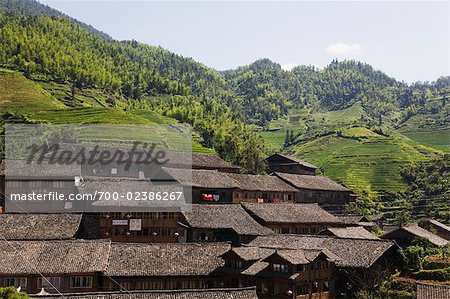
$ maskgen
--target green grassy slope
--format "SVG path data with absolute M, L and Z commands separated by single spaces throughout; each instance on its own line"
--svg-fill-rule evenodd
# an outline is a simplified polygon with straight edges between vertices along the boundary
M 156 124 L 177 124 L 176 120 L 159 114 L 152 111 L 139 109 L 126 111 L 120 108 L 108 108 L 106 100 L 112 96 L 95 89 L 78 90 L 74 98 L 70 97 L 70 102 L 68 99 L 71 91 L 70 86 L 51 82 L 37 82 L 27 79 L 20 73 L 0 68 L 0 116 L 3 120 L 19 118 L 28 122 L 58 124 L 117 124 L 146 125 L 146 127 L 133 126 L 128 130 L 122 126 L 124 132 L 109 132 L 107 126 L 99 136 L 98 129 L 83 131 L 83 138 L 88 138 L 105 141 L 108 136 L 114 136 L 124 140 L 135 140 L 144 141 L 149 138 L 153 140 L 157 138 L 168 144 L 177 139 L 170 138 L 178 134 L 160 126 L 151 127 Z M 192 144 L 192 150 L 196 152 L 213 153 L 213 150 L 205 148 L 195 141 Z M 125 106 L 125 102 L 120 102 L 116 99 L 117 106 Z M 118 142 L 111 139 L 110 142 Z
M 309 142 L 291 147 L 290 149 L 294 155 L 302 157 L 306 160 L 319 166 L 324 174 L 336 180 L 344 183 L 358 193 L 366 192 L 371 196 L 377 196 L 379 192 L 404 190 L 405 186 L 401 180 L 400 169 L 411 163 L 428 160 L 433 154 L 432 150 L 416 145 L 400 135 L 388 137 L 382 136 L 364 128 L 353 128 L 343 131 L 341 137 L 336 134 L 319 138 Z

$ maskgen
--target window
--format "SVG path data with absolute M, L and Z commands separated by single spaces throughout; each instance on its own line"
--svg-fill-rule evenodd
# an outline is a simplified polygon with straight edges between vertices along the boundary
M 54 188 L 58 188 L 60 189 L 64 188 L 64 182 L 62 181 L 55 181 L 53 182 L 53 186 Z
M 70 282 L 70 288 L 91 288 L 92 286 L 92 277 L 90 276 L 79 276 L 75 277 L 71 277 Z
M 289 272 L 289 268 L 288 265 L 280 264 L 273 264 L 273 270 L 276 272 L 281 272 L 285 273 Z
M 28 282 L 26 277 L 13 277 L 11 278 L 7 278 L 6 281 L 6 286 L 7 286 L 19 287 L 20 286 L 22 290 L 26 290 L 27 286 L 27 282 Z
M 41 187 L 41 181 L 30 181 L 29 184 L 31 188 L 36 188 Z
M 209 238 L 208 233 L 200 233 L 199 240 L 202 241 L 208 241 Z
M 280 285 L 276 283 L 274 285 L 273 291 L 274 295 L 276 295 L 280 294 L 281 290 L 280 292 Z
M 111 173 L 112 175 L 116 175 L 118 171 L 117 168 L 113 168 L 115 167 L 111 168 Z
M 329 287 L 329 281 L 324 281 L 323 284 L 323 291 L 325 292 L 329 292 L 330 288 Z
M 44 287 L 51 288 L 56 288 L 56 289 L 60 288 L 60 277 L 46 277 L 45 279 L 41 277 L 39 277 L 38 280 L 38 288 L 46 288 Z
M 18 188 L 22 186 L 22 182 L 20 181 L 7 181 L 6 184 L 7 187 L 14 188 Z
M 297 295 L 304 295 L 309 294 L 309 290 L 308 285 L 302 284 L 301 285 L 297 285 L 296 287 L 297 291 Z

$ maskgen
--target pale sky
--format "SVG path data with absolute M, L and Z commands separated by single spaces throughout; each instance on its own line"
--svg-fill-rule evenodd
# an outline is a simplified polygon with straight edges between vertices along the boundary
M 443 75 L 450 75 L 450 2 L 405 2 L 337 2 L 314 2 L 296 1 L 284 2 L 198 1 L 194 2 L 186 1 L 92 1 L 40 0 L 40 1 L 96 28 L 107 33 L 117 40 L 136 40 L 148 44 L 162 47 L 220 70 L 246 65 L 260 58 L 268 58 L 288 69 L 296 65 L 326 66 L 333 58 L 344 59 L 356 59 L 368 63 L 401 81 L 432 81 Z

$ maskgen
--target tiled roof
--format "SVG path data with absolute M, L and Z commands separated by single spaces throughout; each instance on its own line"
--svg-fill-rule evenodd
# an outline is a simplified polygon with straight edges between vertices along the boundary
M 332 227 L 328 228 L 320 233 L 320 234 L 327 235 L 332 235 L 341 238 L 365 239 L 380 239 L 374 235 L 365 229 L 365 228 L 359 226 L 357 227 L 342 227 L 344 228 Z
M 295 235 L 275 234 L 277 235 L 263 236 L 258 237 L 249 243 L 247 246 L 284 249 L 310 249 L 321 250 L 325 252 L 329 252 L 336 257 L 332 258 L 338 267 L 345 267 L 366 268 L 371 266 L 375 262 L 387 251 L 395 246 L 395 242 L 384 240 L 373 240 L 351 239 L 346 239 L 324 236 Z
M 230 252 L 234 253 L 242 259 L 246 261 L 254 261 L 266 258 L 275 252 L 275 249 L 265 248 L 240 246 L 242 247 L 234 247 L 228 252 L 224 254 L 228 254 Z
M 285 260 L 290 263 L 294 265 L 308 264 L 316 259 L 317 257 L 321 252 L 320 250 L 314 250 L 292 249 L 278 249 L 278 250 L 272 254 L 277 255 Z M 267 259 L 263 259 L 263 261 L 265 261 L 269 258 L 265 258 Z
M 200 243 L 202 244 L 188 243 L 146 244 L 137 243 L 112 243 L 109 265 L 105 274 L 109 276 L 191 276 L 210 275 L 223 265 L 225 261 L 219 256 L 230 249 L 230 245 L 226 243 Z
M 48 294 L 43 296 L 31 295 L 31 298 L 47 299 L 56 298 L 85 299 L 258 299 L 255 288 L 251 287 L 252 288 L 244 288 L 210 289 L 194 289 L 172 290 L 142 290 L 138 291 L 116 292 L 81 293 L 64 293 L 63 295 L 55 294 Z
M 106 200 L 103 196 L 103 200 L 94 202 L 93 207 L 119 207 L 144 208 L 170 207 L 174 207 L 182 205 L 185 199 L 182 195 L 178 201 L 133 200 L 129 200 L 131 194 L 133 199 L 137 197 L 133 194 L 137 192 L 141 194 L 145 193 L 168 192 L 183 192 L 182 187 L 174 184 L 164 185 L 158 185 L 154 184 L 148 179 L 117 177 L 101 177 L 87 176 L 83 178 L 82 185 L 78 189 L 81 194 L 100 194 L 97 192 L 103 192 L 110 195 L 110 200 Z M 114 194 L 117 194 L 116 200 L 111 199 Z M 145 197 L 141 196 L 142 200 Z
M 228 176 L 236 181 L 239 189 L 243 190 L 258 191 L 286 192 L 296 192 L 296 189 L 275 176 L 263 175 L 257 175 L 243 174 L 229 173 Z
M 243 207 L 252 215 L 253 215 L 267 223 L 341 223 L 340 220 L 323 209 L 316 204 L 296 204 L 292 203 L 290 204 L 282 203 L 242 203 Z
M 183 214 L 189 226 L 194 228 L 215 229 L 232 229 L 239 235 L 262 235 L 273 234 L 272 230 L 257 223 L 240 205 L 234 204 L 194 204 L 191 211 L 185 211 Z
M 349 189 L 335 182 L 329 178 L 324 176 L 320 176 L 304 175 L 276 172 L 275 175 L 297 188 L 300 189 L 314 190 L 337 191 L 350 191 Z
M 0 276 L 15 275 L 32 275 L 41 273 L 46 274 L 55 274 L 86 273 L 97 272 L 106 270 L 111 243 L 109 240 L 66 240 L 62 241 L 0 241 L 0 254 L 1 258 L 0 269 Z
M 400 229 L 401 232 L 402 230 L 416 237 L 424 238 L 426 239 L 431 243 L 437 246 L 444 246 L 450 243 L 449 241 L 434 234 L 420 227 L 416 224 L 415 224 L 407 226 L 403 226 L 382 236 L 382 238 L 389 239 L 392 235 L 397 233 Z
M 256 275 L 261 272 L 265 270 L 269 265 L 269 263 L 268 262 L 258 261 L 254 263 L 249 267 L 248 268 L 241 272 L 241 274 L 246 275 L 252 275 L 250 276 Z
M 220 172 L 216 170 L 183 169 L 177 168 L 169 168 L 163 167 L 162 171 L 166 173 L 180 183 L 187 185 L 190 185 L 194 187 L 205 188 L 221 188 L 225 189 L 230 188 L 235 188 L 239 185 L 237 182 L 228 176 L 228 173 Z
M 363 221 L 367 221 L 368 219 L 361 215 L 336 215 L 343 223 L 348 224 L 353 224 L 357 225 L 359 222 Z
M 76 163 L 71 163 L 67 165 L 61 165 L 57 163 L 50 164 L 47 160 L 43 160 L 41 163 L 37 163 L 37 161 L 32 161 L 28 164 L 26 160 L 5 160 L 5 174 L 6 178 L 10 177 L 12 178 L 16 177 L 25 178 L 48 178 L 68 180 L 74 180 L 75 176 L 81 176 L 81 166 Z
M 450 285 L 441 285 L 421 284 L 417 284 L 417 299 L 446 299 L 450 298 Z
M 300 159 L 293 156 L 283 155 L 285 154 L 276 153 L 266 159 L 272 158 L 270 157 L 277 155 L 289 160 L 293 161 L 294 162 L 309 168 L 317 169 L 317 166 L 314 165 L 304 161 Z
M 81 214 L 0 214 L 0 235 L 7 240 L 47 240 L 70 239 L 74 238 L 80 227 L 82 216 Z

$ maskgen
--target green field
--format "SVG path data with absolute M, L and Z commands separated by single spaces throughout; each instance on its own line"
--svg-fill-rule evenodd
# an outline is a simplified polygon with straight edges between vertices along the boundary
M 77 91 L 74 101 L 70 96 L 71 88 L 67 85 L 50 82 L 37 82 L 27 79 L 20 73 L 0 68 L 0 103 L 1 115 L 4 119 L 7 114 L 9 119 L 19 118 L 28 122 L 56 124 L 120 124 L 133 126 L 105 126 L 100 130 L 96 127 L 88 127 L 84 130 L 80 141 L 86 140 L 101 141 L 101 144 L 116 144 L 126 141 L 152 141 L 157 140 L 169 148 L 186 150 L 190 144 L 190 138 L 181 139 L 176 126 L 172 128 L 164 125 L 174 125 L 178 123 L 175 119 L 163 116 L 152 111 L 140 109 L 126 111 L 120 108 L 109 108 L 106 99 L 112 99 L 111 95 L 102 94 L 100 90 L 88 89 Z M 192 148 L 193 152 L 214 153 L 211 149 L 205 148 L 193 139 Z M 116 100 L 117 107 L 125 104 Z
M 439 129 L 435 130 L 422 131 L 410 132 L 404 132 L 403 134 L 412 140 L 433 148 L 446 152 L 450 152 L 450 129 Z
M 434 154 L 425 148 L 416 146 L 412 143 L 408 143 L 406 138 L 396 137 L 384 137 L 364 128 L 353 128 L 343 132 L 343 136 L 348 136 L 356 132 L 358 136 L 362 137 L 362 132 L 368 131 L 364 138 L 355 138 L 341 137 L 334 135 L 324 137 L 290 148 L 295 156 L 302 157 L 307 161 L 319 166 L 323 173 L 337 181 L 343 182 L 347 186 L 359 193 L 366 192 L 371 196 L 375 196 L 384 191 L 399 191 L 404 190 L 405 186 L 401 180 L 400 169 L 412 163 L 429 159 Z

